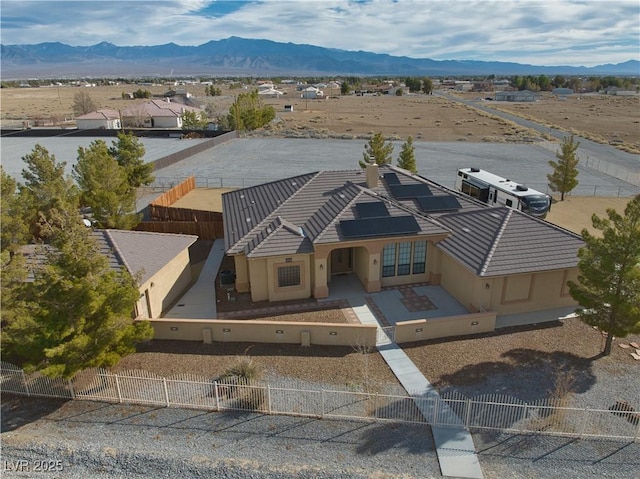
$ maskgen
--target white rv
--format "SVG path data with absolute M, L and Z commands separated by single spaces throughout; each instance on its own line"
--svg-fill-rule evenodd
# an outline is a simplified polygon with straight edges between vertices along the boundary
M 550 209 L 552 199 L 547 195 L 510 180 L 477 168 L 463 168 L 458 170 L 455 185 L 457 190 L 492 206 L 505 206 L 517 209 L 538 218 L 544 218 Z

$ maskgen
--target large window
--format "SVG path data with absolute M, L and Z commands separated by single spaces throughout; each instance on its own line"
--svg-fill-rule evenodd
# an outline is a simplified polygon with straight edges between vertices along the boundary
M 426 260 L 426 255 L 427 241 L 421 241 L 413 243 L 414 249 L 413 257 L 412 274 L 420 274 L 425 272 Z
M 392 243 L 386 245 L 383 250 L 383 261 L 382 276 L 384 277 L 395 276 L 396 252 L 396 243 Z
M 301 282 L 300 265 L 293 265 L 289 266 L 283 266 L 277 268 L 278 280 L 278 287 L 300 286 Z
M 382 276 L 385 277 L 409 275 L 410 274 L 423 274 L 426 270 L 426 257 L 427 241 L 418 241 L 416 242 L 405 242 L 388 244 L 384 247 L 383 252 Z
M 411 256 L 412 242 L 403 242 L 398 244 L 398 262 L 397 275 L 410 275 L 411 260 Z

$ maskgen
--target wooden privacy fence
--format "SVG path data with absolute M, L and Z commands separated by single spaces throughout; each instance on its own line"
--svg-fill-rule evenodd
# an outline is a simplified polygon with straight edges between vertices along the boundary
M 234 410 L 251 411 L 268 414 L 413 423 L 444 427 L 463 427 L 475 430 L 497 430 L 506 432 L 640 441 L 640 414 L 631 407 L 620 407 L 616 404 L 608 409 L 570 408 L 565 400 L 543 399 L 529 404 L 509 396 L 497 395 L 468 398 L 460 394 L 441 396 L 436 393 L 417 395 L 398 393 L 397 387 L 381 393 L 334 387 L 305 387 L 296 381 L 282 381 L 276 384 L 259 381 L 249 382 L 236 379 L 214 380 L 193 374 L 182 374 L 166 378 L 141 370 L 126 371 L 116 374 L 100 369 L 84 370 L 71 379 L 51 379 L 36 373 L 28 375 L 20 368 L 3 361 L 0 365 L 0 391 L 13 394 L 148 405 L 152 406 L 196 408 L 215 411 Z
M 194 176 L 187 177 L 188 178 L 153 200 L 150 206 L 160 206 L 169 207 L 177 201 L 188 194 L 191 191 L 195 189 L 196 185 Z
M 186 234 L 195 235 L 204 240 L 214 240 L 224 236 L 223 218 L 222 213 L 182 208 L 171 207 L 175 202 L 186 195 L 196 187 L 195 177 L 191 176 L 155 199 L 147 208 L 146 220 L 137 225 L 135 229 L 139 231 Z

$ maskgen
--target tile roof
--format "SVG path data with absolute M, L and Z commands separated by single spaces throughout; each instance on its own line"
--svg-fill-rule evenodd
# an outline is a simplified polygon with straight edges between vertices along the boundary
M 381 201 L 385 203 L 390 216 L 415 216 L 420 228 L 419 234 L 449 234 L 448 230 L 433 219 L 409 207 L 410 201 L 399 202 L 388 196 L 381 179 L 377 188 L 367 189 L 365 170 L 323 171 L 277 181 L 230 192 L 223 194 L 223 208 L 226 250 L 228 254 L 244 253 L 249 257 L 313 252 L 313 244 L 341 242 L 347 239 L 340 226 L 340 221 L 358 218 L 356 204 Z M 413 177 L 402 170 L 385 165 L 380 171 L 393 171 L 408 177 Z M 411 180 L 421 184 L 427 183 L 425 179 Z M 300 229 L 305 236 L 299 235 Z
M 83 115 L 77 116 L 76 120 L 80 119 L 81 120 L 114 120 L 120 118 L 120 114 L 118 111 L 109 109 L 100 109 Z
M 484 209 L 448 214 L 439 217 L 439 221 L 452 230 L 453 234 L 436 245 L 477 275 L 486 277 L 577 267 L 577 250 L 585 244 L 578 235 L 541 220 L 532 217 L 516 210 L 505 207 L 488 207 Z
M 102 234 L 104 238 L 112 248 L 112 252 L 133 276 L 140 274 L 139 284 L 143 284 L 157 273 L 180 253 L 193 244 L 198 238 L 192 235 L 160 233 L 109 229 L 96 231 Z
M 250 257 L 313 252 L 314 245 L 349 241 L 342 230 L 340 222 L 360 218 L 363 203 L 382 202 L 391 217 L 412 215 L 417 221 L 420 235 L 447 236 L 444 240 L 438 242 L 438 247 L 479 276 L 495 276 L 575 267 L 577 263 L 577 251 L 584 244 L 578 235 L 515 210 L 504 207 L 492 207 L 422 177 L 390 165 L 379 166 L 378 187 L 367 188 L 365 170 L 321 171 L 230 192 L 223 195 L 223 210 L 225 234 L 225 247 L 228 254 L 243 253 Z M 433 197 L 453 196 L 456 201 L 435 202 L 446 207 L 452 203 L 461 206 L 453 210 L 421 212 L 419 199 L 412 197 L 416 191 L 425 190 L 425 184 Z M 409 188 L 409 197 L 397 199 L 398 189 L 394 185 L 418 185 Z
M 100 253 L 107 258 L 109 266 L 112 270 L 119 271 L 124 267 L 133 276 L 140 274 L 138 280 L 140 285 L 148 280 L 180 253 L 190 246 L 197 240 L 197 236 L 189 235 L 119 230 L 93 230 L 90 235 L 96 240 Z M 19 251 L 26 257 L 26 261 L 29 271 L 27 281 L 34 281 L 34 271 L 47 263 L 48 254 L 55 249 L 48 245 L 29 244 L 22 247 Z

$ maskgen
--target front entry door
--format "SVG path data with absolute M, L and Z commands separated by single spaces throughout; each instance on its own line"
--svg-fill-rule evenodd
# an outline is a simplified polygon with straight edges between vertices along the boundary
M 352 270 L 352 248 L 340 248 L 332 251 L 331 256 L 331 274 L 341 274 L 350 273 Z

